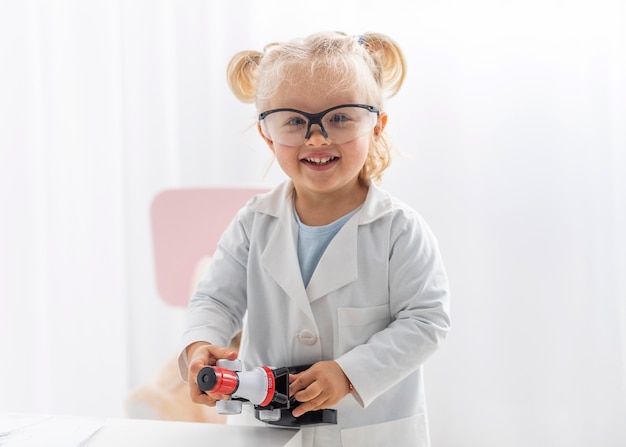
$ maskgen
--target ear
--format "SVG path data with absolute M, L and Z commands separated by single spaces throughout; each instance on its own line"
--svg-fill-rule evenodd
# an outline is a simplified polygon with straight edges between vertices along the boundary
M 257 129 L 261 137 L 266 143 L 272 152 L 275 152 L 273 140 L 270 139 L 265 136 L 262 131 L 261 124 L 259 121 L 257 124 Z
M 376 126 L 374 128 L 374 139 L 378 139 L 386 126 L 388 118 L 388 115 L 384 112 L 380 112 Z

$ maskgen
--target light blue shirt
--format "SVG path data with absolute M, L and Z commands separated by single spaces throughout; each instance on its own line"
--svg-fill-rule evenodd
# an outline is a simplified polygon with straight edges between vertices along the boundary
M 297 213 L 294 208 L 294 213 L 298 226 L 298 242 L 297 246 L 299 263 L 303 281 L 306 288 L 318 263 L 327 247 L 333 238 L 343 226 L 360 208 L 360 207 L 329 224 L 321 226 L 309 226 L 302 223 Z

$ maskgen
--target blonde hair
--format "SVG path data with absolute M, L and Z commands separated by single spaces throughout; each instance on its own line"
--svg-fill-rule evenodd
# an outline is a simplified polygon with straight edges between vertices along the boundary
M 266 46 L 262 52 L 251 50 L 243 51 L 234 55 L 227 67 L 227 78 L 230 88 L 239 100 L 246 103 L 255 103 L 258 110 L 262 111 L 284 82 L 289 82 L 293 73 L 306 74 L 306 69 L 310 75 L 327 73 L 331 73 L 338 79 L 342 79 L 334 87 L 333 92 L 351 91 L 357 86 L 364 89 L 370 104 L 382 109 L 384 97 L 393 97 L 399 90 L 406 74 L 406 65 L 404 56 L 399 46 L 388 36 L 378 33 L 367 33 L 360 36 L 350 36 L 340 32 L 324 32 L 282 43 L 272 43 Z M 390 165 L 392 145 L 383 132 L 371 140 L 367 159 L 360 174 L 360 180 L 380 182 L 383 171 Z M 370 77 L 362 75 L 365 69 L 370 73 Z

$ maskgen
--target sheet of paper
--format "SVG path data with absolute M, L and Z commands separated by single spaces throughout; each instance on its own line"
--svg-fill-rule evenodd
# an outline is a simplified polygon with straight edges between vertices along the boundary
M 87 417 L 73 416 L 5 414 L 0 413 L 0 447 L 79 447 L 83 445 L 104 425 L 105 421 L 100 419 Z

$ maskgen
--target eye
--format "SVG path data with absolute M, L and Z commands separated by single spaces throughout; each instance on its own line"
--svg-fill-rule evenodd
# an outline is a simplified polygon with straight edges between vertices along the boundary
M 301 126 L 306 125 L 306 120 L 304 117 L 300 116 L 294 116 L 289 118 L 285 121 L 285 125 L 288 126 Z
M 351 128 L 355 126 L 358 116 L 352 111 L 348 111 L 343 109 L 332 112 L 332 115 L 328 115 L 324 120 L 327 127 L 332 128 L 338 129 L 347 128 Z
M 339 123 L 344 123 L 348 121 L 351 121 L 351 119 L 347 114 L 343 113 L 336 113 L 330 117 L 329 122 L 336 123 L 341 124 Z

